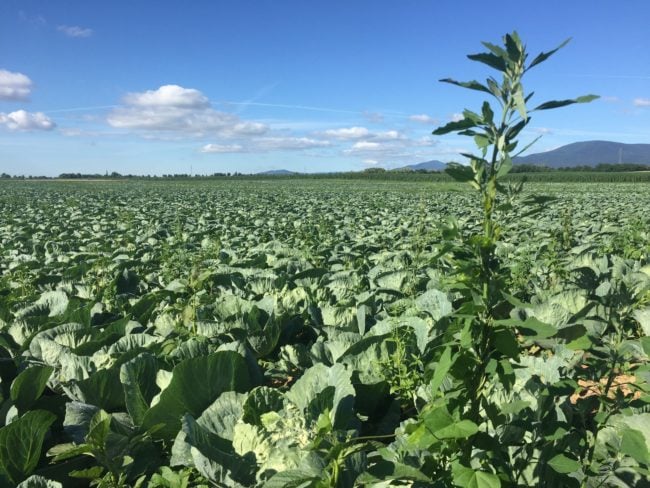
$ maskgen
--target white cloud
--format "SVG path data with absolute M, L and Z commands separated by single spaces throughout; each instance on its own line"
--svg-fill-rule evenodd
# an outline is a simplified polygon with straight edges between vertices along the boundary
M 346 154 L 351 154 L 366 153 L 375 154 L 380 152 L 387 155 L 404 155 L 416 148 L 431 147 L 437 144 L 435 140 L 429 137 L 425 136 L 415 139 L 406 137 L 401 133 L 397 131 L 386 131 L 386 132 L 375 134 L 373 138 L 356 142 L 350 148 L 343 151 Z
M 144 92 L 127 94 L 123 99 L 123 106 L 119 107 L 111 112 L 108 117 L 108 122 L 112 127 L 150 132 L 176 132 L 198 136 L 209 134 L 217 134 L 224 137 L 229 137 L 261 135 L 268 131 L 268 126 L 260 122 L 243 121 L 236 115 L 218 111 L 212 108 L 207 97 L 198 90 L 174 85 L 164 85 L 155 90 L 149 90 Z
M 544 127 L 538 127 L 534 129 L 535 132 L 539 134 L 545 135 L 554 133 L 554 130 L 550 128 Z
M 646 98 L 635 98 L 633 102 L 635 107 L 650 107 L 650 99 Z
M 210 105 L 209 100 L 198 90 L 190 88 L 186 88 L 176 85 L 164 85 L 155 90 L 150 90 L 139 93 L 129 93 L 123 99 L 124 104 L 132 106 L 153 108 L 151 107 L 196 108 L 208 108 Z
M 438 122 L 437 120 L 430 116 L 426 114 L 415 114 L 408 117 L 410 121 L 421 123 L 424 124 L 437 124 Z
M 601 101 L 609 103 L 616 103 L 620 102 L 620 98 L 616 96 L 602 96 L 600 99 Z
M 93 30 L 89 28 L 85 28 L 78 26 L 59 25 L 57 28 L 58 31 L 69 37 L 78 38 L 85 38 L 89 37 L 93 34 Z
M 383 149 L 383 145 L 377 142 L 365 141 L 361 141 L 356 143 L 355 143 L 349 151 L 351 153 L 355 152 L 370 151 L 377 151 Z
M 21 73 L 8 71 L 9 70 L 0 70 L 0 100 L 7 100 L 11 101 L 20 100 L 26 100 L 29 96 L 31 92 L 32 82 L 27 76 Z
M 354 127 L 335 129 L 328 130 L 324 132 L 325 135 L 333 138 L 345 140 L 358 139 L 368 136 L 370 132 L 367 128 L 363 127 L 355 126 Z
M 372 132 L 365 127 L 353 126 L 355 127 L 333 129 L 327 130 L 319 134 L 320 135 L 339 140 L 356 140 L 361 139 L 377 141 L 386 141 L 404 139 L 404 135 L 398 131 L 392 130 L 381 132 Z
M 456 122 L 457 122 L 464 119 L 464 117 L 462 113 L 453 113 L 450 117 L 451 121 Z
M 221 144 L 205 144 L 201 149 L 201 153 L 235 153 L 243 151 L 243 146 L 236 144 L 227 145 Z
M 256 140 L 254 144 L 255 148 L 262 151 L 287 150 L 298 150 L 318 148 L 322 148 L 331 146 L 331 142 L 304 137 L 267 137 Z
M 379 164 L 379 161 L 372 159 L 364 159 L 361 161 L 365 164 L 370 165 L 375 165 Z
M 375 134 L 375 138 L 357 141 L 349 147 L 342 150 L 342 155 L 358 157 L 362 163 L 368 164 L 370 160 L 383 165 L 406 164 L 436 159 L 436 155 L 444 151 L 436 140 L 428 136 L 414 138 L 408 137 L 397 131 L 387 131 L 387 132 Z
M 30 113 L 23 110 L 19 110 L 7 114 L 5 113 L 0 113 L 0 125 L 3 125 L 11 131 L 28 131 L 41 130 L 48 131 L 53 129 L 57 126 L 53 121 L 42 112 Z
M 386 132 L 375 134 L 372 139 L 360 141 L 353 144 L 351 148 L 343 151 L 348 154 L 362 152 L 372 152 L 377 151 L 392 152 L 401 151 L 407 148 L 428 145 L 421 140 L 408 139 L 404 135 L 397 131 L 386 131 Z
M 284 137 L 264 137 L 252 139 L 245 143 L 233 144 L 228 144 L 212 143 L 204 145 L 200 151 L 204 153 L 238 153 L 242 152 L 251 153 L 257 153 L 277 151 L 284 151 L 303 150 L 330 147 L 331 143 L 327 141 L 303 137 L 282 136 Z
M 218 132 L 231 129 L 239 122 L 231 115 L 211 110 L 195 110 L 179 107 L 121 107 L 111 112 L 108 118 L 108 123 L 116 128 L 150 131 L 175 131 L 201 135 L 207 132 Z
M 404 135 L 399 132 L 395 130 L 388 130 L 390 131 L 381 132 L 374 134 L 374 139 L 387 141 L 404 139 Z
M 261 135 L 267 132 L 269 128 L 266 124 L 261 123 L 257 122 L 241 122 L 234 125 L 230 131 L 231 135 L 244 136 L 257 135 Z

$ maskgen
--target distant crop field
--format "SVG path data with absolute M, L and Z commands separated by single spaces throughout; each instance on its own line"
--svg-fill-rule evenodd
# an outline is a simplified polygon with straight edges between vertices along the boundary
M 650 424 L 650 342 L 650 194 L 645 183 L 532 183 L 524 192 L 554 196 L 535 214 L 520 204 L 502 225 L 495 254 L 504 277 L 499 283 L 499 339 L 487 347 L 504 355 L 497 363 L 486 359 L 487 375 L 499 375 L 508 387 L 485 391 L 495 406 L 480 412 L 481 422 L 453 418 L 447 409 L 466 370 L 477 367 L 450 340 L 462 342 L 472 309 L 472 268 L 463 266 L 482 224 L 477 196 L 453 182 L 278 178 L 270 180 L 154 181 L 1 181 L 0 191 L 0 486 L 15 486 L 34 473 L 71 487 L 110 475 L 114 486 L 435 486 L 436 473 L 452 472 L 445 462 L 463 451 L 463 440 L 470 435 L 499 446 L 504 458 L 488 460 L 517 477 L 502 486 L 565 486 L 566 474 L 580 469 L 589 449 L 619 465 L 602 470 L 632 487 L 647 477 L 648 455 L 642 437 Z M 606 427 L 597 438 L 590 437 L 589 425 L 598 414 Z M 541 463 L 539 453 L 549 451 L 553 462 Z M 476 467 L 489 461 L 475 451 Z M 614 363 L 612 374 L 598 365 Z

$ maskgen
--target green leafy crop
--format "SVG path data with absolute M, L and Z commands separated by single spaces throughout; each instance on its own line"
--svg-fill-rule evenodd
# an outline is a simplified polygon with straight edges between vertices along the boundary
M 523 86 L 523 75 L 557 50 L 529 59 L 520 38 L 510 33 L 501 46 L 486 44 L 487 52 L 469 57 L 500 73 L 484 83 L 446 81 L 490 95 L 482 109 L 436 131 L 466 133 L 478 143 L 466 166 L 451 166 L 451 174 L 471 183 L 434 183 L 426 174 L 398 181 L 387 171 L 384 179 L 331 179 L 81 182 L 0 181 L 0 487 L 206 488 L 211 487 L 305 487 L 320 488 L 387 487 L 600 487 L 645 486 L 650 476 L 650 251 L 647 235 L 650 196 L 645 183 L 520 183 L 508 173 L 523 130 L 535 112 L 586 100 L 591 97 L 535 105 Z

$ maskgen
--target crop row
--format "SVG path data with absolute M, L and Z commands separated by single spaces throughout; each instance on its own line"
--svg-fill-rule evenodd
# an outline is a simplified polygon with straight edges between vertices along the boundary
M 0 486 L 138 486 L 159 487 L 212 486 L 450 486 L 570 486 L 579 486 L 597 460 L 602 472 L 592 478 L 607 486 L 639 485 L 648 475 L 650 432 L 648 359 L 650 327 L 650 196 L 643 185 L 538 185 L 556 197 L 534 216 L 524 206 L 504 226 L 496 253 L 507 276 L 503 291 L 510 318 L 502 323 L 504 340 L 494 346 L 510 358 L 493 366 L 509 387 L 489 392 L 499 411 L 485 411 L 485 423 L 456 418 L 452 409 L 456 380 L 466 366 L 447 345 L 461 335 L 468 312 L 463 305 L 471 276 L 458 267 L 462 247 L 481 226 L 474 196 L 450 184 L 281 180 L 276 181 L 0 183 L 0 445 Z M 609 354 L 612 331 L 631 331 L 616 347 L 617 376 L 605 378 L 589 358 Z M 595 440 L 584 445 L 601 401 L 616 403 Z M 453 462 L 469 436 L 485 438 L 472 454 L 475 464 L 470 467 Z

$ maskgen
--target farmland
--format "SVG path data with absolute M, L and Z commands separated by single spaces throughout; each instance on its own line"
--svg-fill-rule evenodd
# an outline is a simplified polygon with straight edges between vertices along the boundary
M 274 178 L 257 180 L 169 181 L 0 182 L 0 486 L 116 486 L 170 487 L 203 486 L 329 487 L 376 486 L 647 486 L 650 464 L 650 191 L 645 183 L 531 183 L 502 219 L 492 267 L 499 299 L 488 319 L 496 332 L 479 354 L 469 338 L 473 317 L 485 317 L 485 307 L 474 291 L 476 235 L 481 233 L 482 213 L 477 195 L 456 182 Z M 480 369 L 482 381 L 474 385 L 471 372 Z M 531 194 L 553 197 L 532 203 Z

